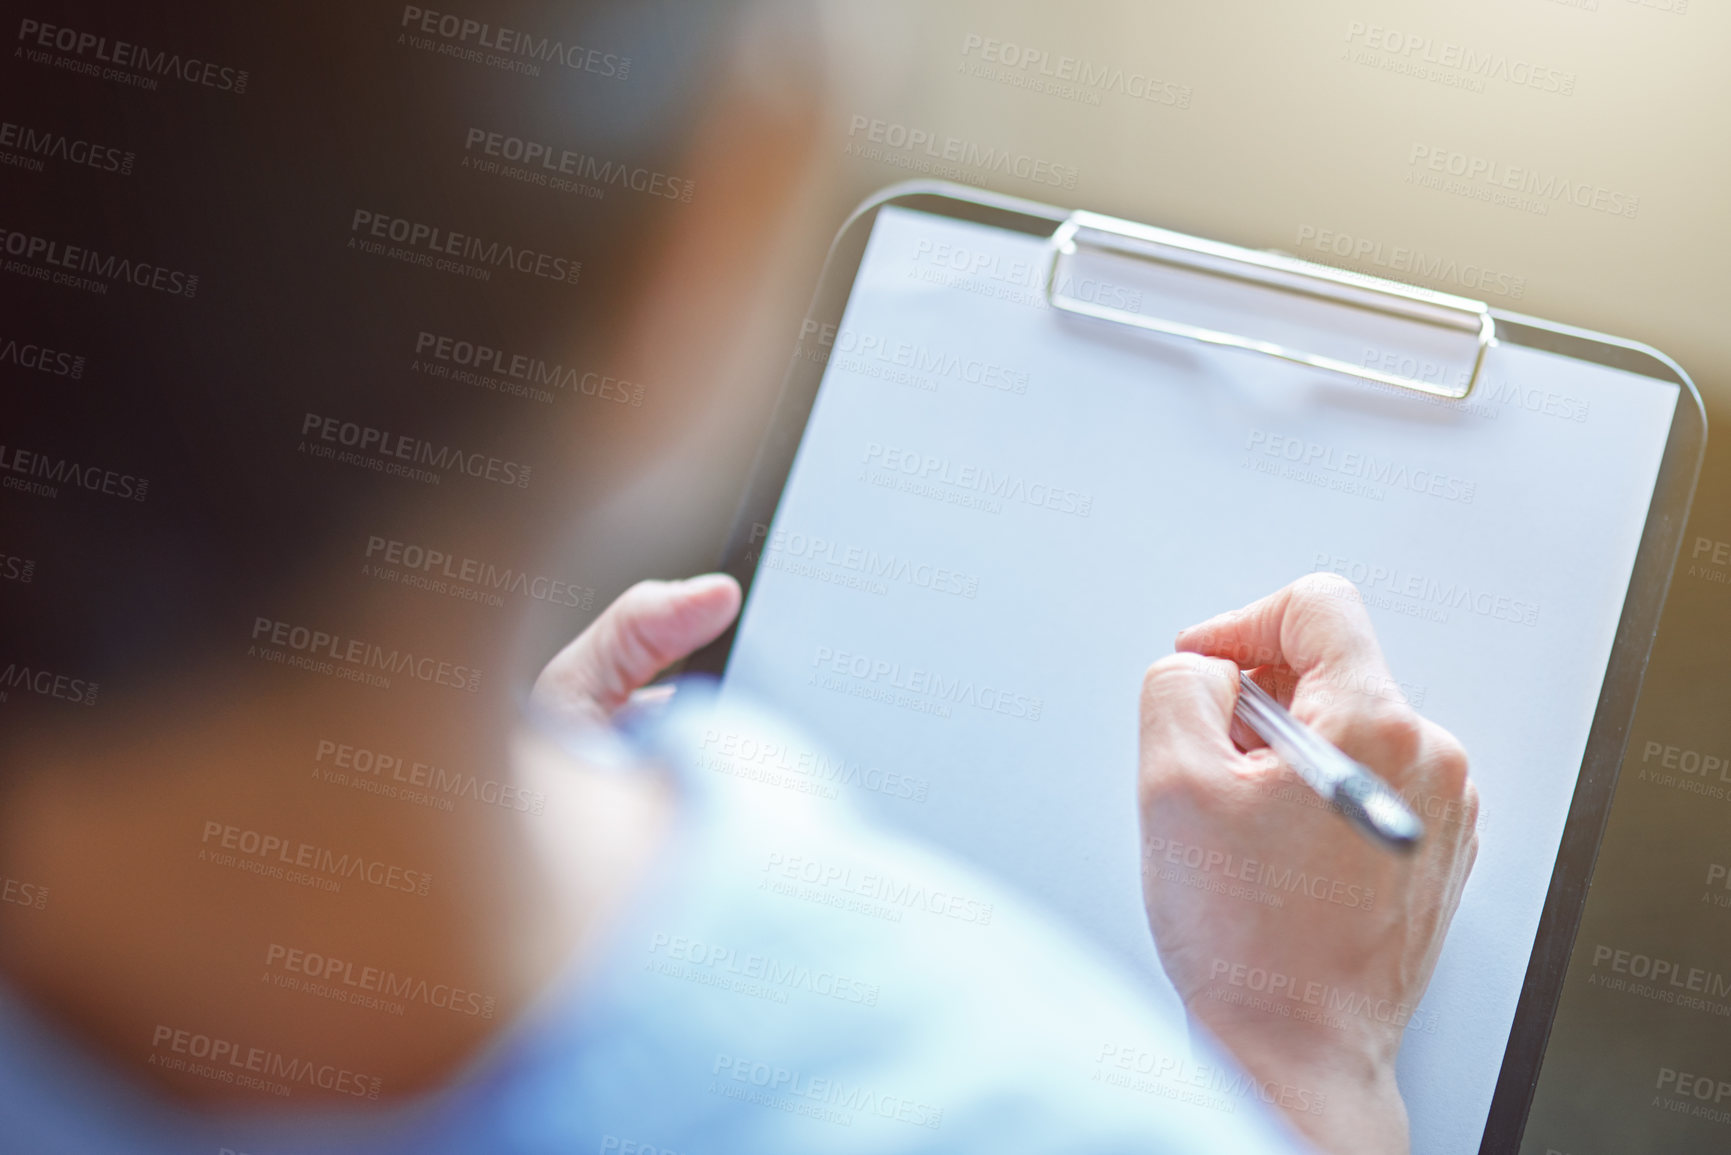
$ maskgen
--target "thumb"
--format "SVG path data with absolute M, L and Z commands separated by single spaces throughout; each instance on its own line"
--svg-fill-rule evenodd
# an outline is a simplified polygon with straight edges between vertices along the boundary
M 719 636 L 738 613 L 742 595 L 737 583 L 730 575 L 714 573 L 674 582 L 641 581 L 624 592 L 549 663 L 535 683 L 534 698 L 559 714 L 605 719 L 626 702 L 632 692 L 647 684 L 656 674 Z

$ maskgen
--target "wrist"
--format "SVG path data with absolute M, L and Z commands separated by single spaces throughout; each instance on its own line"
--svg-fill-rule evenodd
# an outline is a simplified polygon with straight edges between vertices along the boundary
M 1258 1024 L 1262 1029 L 1246 1029 L 1250 1024 L 1221 1024 L 1221 1029 L 1201 1021 L 1256 1081 L 1260 1100 L 1276 1110 L 1313 1145 L 1330 1155 L 1403 1155 L 1410 1150 L 1408 1117 L 1395 1075 L 1394 1049 L 1373 1038 L 1355 1039 L 1320 1037 L 1305 1031 L 1269 1031 L 1270 1024 Z

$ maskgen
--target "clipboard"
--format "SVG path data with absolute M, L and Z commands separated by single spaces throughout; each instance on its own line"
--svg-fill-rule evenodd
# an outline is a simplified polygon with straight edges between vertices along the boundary
M 1484 850 L 1426 1004 L 1409 1024 L 1400 1077 L 1413 1109 L 1415 1152 L 1515 1151 L 1518 1147 L 1705 447 L 1705 414 L 1693 382 L 1669 357 L 1640 344 L 1490 307 L 1481 302 L 1129 222 L 937 182 L 908 182 L 885 189 L 850 216 L 833 244 L 722 560 L 748 594 L 738 623 L 687 664 L 792 712 L 842 750 L 869 748 L 843 780 L 879 818 L 945 844 L 950 834 L 925 800 L 961 792 L 1010 816 L 1019 791 L 1040 798 L 1020 813 L 1044 867 L 977 832 L 950 848 L 1021 885 L 1059 914 L 1136 952 L 1122 894 L 1093 911 L 1090 891 L 1043 889 L 1041 870 L 1121 889 L 1121 830 L 1073 848 L 1046 830 L 1070 817 L 1028 750 L 1063 750 L 1051 733 L 1084 715 L 1063 700 L 1067 675 L 1030 687 L 1040 673 L 918 669 L 915 655 L 870 653 L 871 640 L 909 625 L 911 650 L 952 628 L 984 630 L 981 590 L 1009 585 L 1047 549 L 1064 555 L 1069 576 L 1104 534 L 1112 505 L 1169 503 L 1144 528 L 1157 537 L 1165 514 L 1207 498 L 1170 475 L 1156 491 L 1044 475 L 1040 460 L 981 465 L 997 442 L 967 442 L 974 412 L 1037 458 L 1040 436 L 1087 428 L 1115 437 L 1097 459 L 1117 463 L 1138 449 L 1122 427 L 1174 405 L 1140 432 L 1184 453 L 1174 414 L 1204 427 L 1246 429 L 1230 481 L 1289 502 L 1292 522 L 1326 506 L 1337 533 L 1377 518 L 1407 534 L 1374 559 L 1317 548 L 1312 568 L 1334 568 L 1362 586 L 1398 677 L 1403 656 L 1487 644 L 1498 654 L 1544 652 L 1533 639 L 1592 635 L 1603 662 L 1556 699 L 1580 752 L 1540 751 L 1542 789 L 1512 778 L 1507 813 L 1486 790 L 1483 847 L 1507 848 L 1519 886 L 1485 876 L 1500 859 Z M 1401 553 L 1452 535 L 1455 555 L 1471 555 L 1478 519 L 1509 532 L 1513 451 L 1529 445 L 1543 468 L 1526 489 L 1550 494 L 1560 525 L 1533 524 L 1536 538 L 1589 524 L 1608 543 L 1578 567 L 1590 597 L 1544 575 L 1544 557 L 1511 566 L 1501 586 L 1401 570 Z M 1399 687 L 1406 698 L 1462 735 L 1479 777 L 1512 771 L 1479 762 L 1471 716 L 1494 698 L 1505 713 L 1532 686 L 1492 663 L 1468 678 Z M 923 420 L 963 445 L 900 446 L 867 437 L 856 490 L 844 479 L 814 480 L 823 410 L 849 399 L 824 434 L 834 439 L 884 407 L 914 443 Z M 1451 957 L 1479 886 L 1531 892 L 1481 900 L 1523 910 L 1486 934 L 1510 954 L 1484 964 L 1486 990 L 1473 989 L 1473 960 Z M 1093 378 L 1114 380 L 1121 409 L 1021 430 L 1007 414 L 1032 391 L 1086 409 Z M 970 748 L 947 747 L 943 723 L 980 726 L 1021 726 L 1000 748 L 991 781 L 950 776 Z M 1035 372 L 993 347 L 1049 348 L 1074 342 L 1076 372 Z M 1239 604 L 1297 575 L 1261 588 L 1208 590 L 1180 623 Z M 1182 543 L 1149 573 L 1184 572 L 1207 523 L 1193 520 Z M 1596 512 L 1567 509 L 1601 474 L 1627 474 Z M 1446 450 L 1378 458 L 1375 430 Z M 1008 628 L 1026 648 L 1063 643 L 1040 635 L 1037 603 Z M 1489 485 L 1450 465 L 1494 439 Z M 787 522 L 834 508 L 840 521 L 820 557 L 810 553 L 825 528 Z M 1303 423 L 1321 413 L 1362 435 L 1336 444 Z M 864 327 L 849 321 L 875 300 L 919 293 Z M 924 235 L 926 266 L 876 247 Z M 997 551 L 945 566 L 971 539 L 997 536 Z M 1127 793 L 1076 800 L 1076 808 L 1133 810 Z M 868 751 L 905 730 L 919 733 L 881 760 Z M 1142 665 L 1168 651 L 1169 634 L 1148 634 Z M 870 784 L 871 771 L 915 785 L 892 792 Z M 1088 455 L 1071 453 L 1068 468 L 1088 474 Z M 1237 543 L 1249 566 L 1258 545 Z

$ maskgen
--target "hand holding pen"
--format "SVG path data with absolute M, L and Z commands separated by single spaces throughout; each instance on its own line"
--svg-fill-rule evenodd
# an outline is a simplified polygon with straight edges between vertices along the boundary
M 1246 607 L 1181 632 L 1176 653 L 1149 668 L 1141 697 L 1139 794 L 1145 902 L 1163 964 L 1192 1016 L 1220 1038 L 1258 1079 L 1308 1090 L 1292 1104 L 1326 1099 L 1326 1111 L 1282 1103 L 1291 1121 L 1326 1150 L 1400 1151 L 1406 1144 L 1405 1114 L 1393 1065 L 1407 1024 L 1414 1019 L 1476 854 L 1476 799 L 1463 749 L 1449 733 L 1410 709 L 1388 669 L 1361 599 L 1352 584 L 1332 575 L 1311 575 Z M 1260 688 L 1244 687 L 1244 672 L 1251 672 Z M 1413 809 L 1427 817 L 1421 838 Z

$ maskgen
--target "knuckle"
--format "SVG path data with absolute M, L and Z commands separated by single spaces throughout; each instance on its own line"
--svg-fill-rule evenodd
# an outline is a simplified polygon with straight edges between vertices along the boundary
M 1401 771 L 1416 765 L 1424 751 L 1425 738 L 1424 721 L 1406 704 L 1385 699 L 1354 696 L 1333 699 L 1318 720 L 1320 728 L 1339 744 L 1344 743 L 1387 762 L 1386 770 Z
M 1304 575 L 1292 583 L 1292 598 L 1310 607 L 1335 607 L 1344 604 L 1363 606 L 1363 597 L 1357 586 L 1343 576 L 1332 572 L 1324 571 Z
M 1374 708 L 1371 729 L 1380 744 L 1389 750 L 1390 757 L 1402 765 L 1409 765 L 1417 760 L 1424 743 L 1424 727 L 1422 719 L 1408 707 L 1402 704 L 1386 702 Z
M 1431 757 L 1439 787 L 1453 796 L 1472 799 L 1476 803 L 1477 791 L 1470 778 L 1470 760 L 1466 751 L 1459 741 L 1446 730 L 1434 725 L 1429 727 L 1428 739 L 1432 749 Z
M 1465 752 L 1456 745 L 1446 750 L 1438 759 L 1438 773 L 1445 787 L 1460 797 L 1477 797 L 1477 786 L 1471 781 L 1469 761 Z
M 1461 798 L 1462 825 L 1472 831 L 1476 840 L 1478 821 L 1480 811 L 1480 797 L 1477 787 L 1469 778 L 1464 781 Z
M 1460 827 L 1476 839 L 1481 808 L 1481 798 L 1477 787 L 1471 776 L 1470 758 L 1462 744 L 1448 730 L 1427 721 L 1425 734 L 1424 773 L 1428 789 L 1438 798 L 1449 804 L 1458 815 Z
M 1404 703 L 1377 698 L 1353 704 L 1360 731 L 1397 765 L 1410 765 L 1417 761 L 1425 743 L 1425 720 Z

